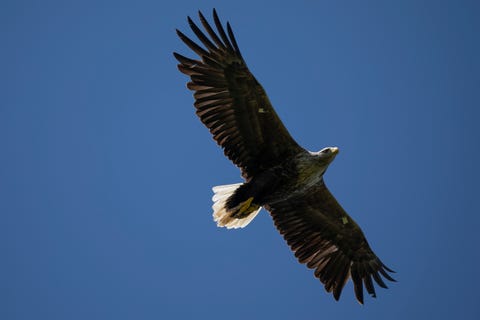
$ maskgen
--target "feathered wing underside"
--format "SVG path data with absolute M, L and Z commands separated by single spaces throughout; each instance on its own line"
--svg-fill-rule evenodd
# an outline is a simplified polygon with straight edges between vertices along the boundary
M 358 301 L 363 304 L 363 286 L 372 297 L 376 295 L 372 279 L 381 287 L 387 288 L 382 278 L 383 277 L 391 281 L 396 281 L 386 272 L 393 272 L 381 262 L 371 249 L 359 226 L 350 218 L 323 183 L 303 194 L 278 201 L 265 207 L 271 214 L 277 227 L 300 262 L 315 270 L 314 274 L 324 285 L 326 290 L 333 293 L 334 298 L 338 300 L 345 285 L 350 277 L 353 282 L 355 295 Z
M 200 20 L 208 36 L 188 17 L 189 25 L 203 46 L 197 44 L 177 29 L 177 32 L 182 41 L 199 56 L 200 60 L 190 59 L 177 53 L 173 54 L 180 63 L 178 67 L 181 72 L 189 76 L 191 80 L 186 86 L 194 91 L 196 113 L 211 132 L 215 140 L 224 150 L 225 155 L 242 169 L 242 175 L 247 179 L 255 174 L 275 165 L 281 161 L 298 153 L 301 149 L 288 132 L 274 110 L 264 90 L 247 68 L 239 49 L 231 28 L 228 22 L 226 33 L 214 9 L 213 16 L 217 32 L 212 28 L 203 15 L 199 12 Z

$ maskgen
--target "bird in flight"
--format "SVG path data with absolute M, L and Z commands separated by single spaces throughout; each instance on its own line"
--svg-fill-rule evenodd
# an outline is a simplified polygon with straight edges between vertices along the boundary
M 194 60 L 174 52 L 180 71 L 190 77 L 187 87 L 194 92 L 196 114 L 211 133 L 228 158 L 240 169 L 244 182 L 213 187 L 213 218 L 219 227 L 242 228 L 248 225 L 264 207 L 270 214 L 276 227 L 294 253 L 299 262 L 314 270 L 314 274 L 323 284 L 327 292 L 331 292 L 337 301 L 348 279 L 352 279 L 356 299 L 363 305 L 363 287 L 372 297 L 376 296 L 373 279 L 381 288 L 388 288 L 382 278 L 395 281 L 389 274 L 393 272 L 372 251 L 361 229 L 340 205 L 325 185 L 323 175 L 340 150 L 335 147 L 327 147 L 317 152 L 310 152 L 300 146 L 291 136 L 274 110 L 265 91 L 249 70 L 243 58 L 229 23 L 226 24 L 226 32 L 214 8 L 213 15 L 215 31 L 200 11 L 199 16 L 204 32 L 188 16 L 188 22 L 193 32 L 203 46 L 199 45 L 177 29 L 178 37 L 200 57 Z

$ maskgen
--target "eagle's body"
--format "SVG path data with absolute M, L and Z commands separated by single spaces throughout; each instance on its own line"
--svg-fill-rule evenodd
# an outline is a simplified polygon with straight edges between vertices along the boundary
M 329 164 L 329 159 L 322 158 L 318 155 L 303 150 L 291 158 L 286 159 L 281 163 L 258 174 L 238 188 L 227 204 L 228 209 L 231 209 L 242 202 L 253 196 L 253 202 L 260 206 L 277 203 L 280 200 L 284 201 L 298 194 L 303 194 L 322 181 L 323 175 Z
M 276 226 L 294 252 L 300 262 L 315 270 L 315 275 L 338 300 L 345 284 L 350 277 L 353 281 L 355 293 L 358 301 L 363 304 L 363 285 L 373 297 L 375 293 L 372 278 L 379 286 L 387 288 L 381 277 L 394 281 L 386 271 L 390 271 L 373 252 L 360 228 L 339 204 L 326 187 L 323 176 L 329 165 L 338 153 L 338 148 L 328 147 L 318 152 L 310 152 L 298 145 L 281 122 L 262 87 L 247 68 L 228 22 L 226 33 L 214 9 L 214 20 L 218 35 L 200 12 L 200 20 L 210 39 L 188 18 L 191 28 L 207 50 L 201 47 L 177 30 L 179 36 L 202 60 L 196 60 L 174 53 L 179 62 L 179 70 L 192 78 L 187 87 L 194 91 L 196 113 L 211 132 L 215 140 L 224 150 L 226 156 L 241 169 L 244 183 L 214 187 L 213 217 L 219 227 L 238 228 L 247 226 L 263 207 L 270 212 Z
M 254 214 L 261 206 L 270 206 L 282 201 L 288 201 L 290 198 L 307 193 L 314 187 L 322 182 L 323 175 L 334 156 L 326 156 L 325 154 L 308 152 L 304 150 L 300 150 L 298 154 L 290 158 L 284 159 L 284 161 L 273 167 L 266 169 L 242 184 L 235 184 L 236 188 L 232 188 L 225 194 L 229 197 L 223 197 L 224 202 L 214 207 L 214 209 L 218 206 L 221 210 L 215 210 L 214 215 L 215 219 L 220 227 L 234 228 L 244 227 L 252 220 L 246 220 L 249 214 Z M 251 198 L 251 201 L 247 207 L 242 205 Z M 223 191 L 224 189 L 221 187 L 215 187 L 214 191 L 218 189 Z M 221 213 L 222 209 L 226 209 L 224 214 Z M 334 155 L 337 151 L 332 152 Z

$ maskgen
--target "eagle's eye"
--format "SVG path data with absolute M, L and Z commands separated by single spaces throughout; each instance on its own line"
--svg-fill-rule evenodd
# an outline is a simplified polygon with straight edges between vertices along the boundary
M 322 153 L 329 153 L 330 151 L 330 149 L 325 149 L 320 152 Z

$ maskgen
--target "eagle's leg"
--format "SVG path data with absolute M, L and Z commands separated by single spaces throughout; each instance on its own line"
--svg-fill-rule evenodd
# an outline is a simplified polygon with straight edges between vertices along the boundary
M 259 209 L 261 207 L 260 206 L 254 203 L 252 203 L 254 199 L 254 197 L 249 197 L 247 200 L 239 204 L 235 209 L 238 209 L 234 211 L 232 211 L 231 217 L 239 219 L 245 218 L 253 212 Z
M 245 200 L 238 202 L 232 207 L 232 197 L 235 197 L 236 191 L 241 188 L 244 184 L 239 183 L 239 184 L 226 185 L 214 187 L 213 190 L 215 194 L 212 199 L 214 203 L 212 207 L 214 211 L 212 216 L 219 227 L 234 228 L 242 228 L 249 224 L 261 209 L 261 206 L 254 203 L 254 197 L 249 197 Z
M 265 202 L 264 195 L 272 193 L 282 181 L 277 174 L 275 170 L 269 170 L 259 174 L 247 182 L 243 183 L 214 187 L 213 190 L 215 194 L 213 198 L 214 203 L 213 207 L 214 211 L 213 216 L 218 226 L 230 228 L 240 228 L 245 226 L 252 221 L 258 213 Z
M 233 213 L 232 217 L 240 218 L 245 215 L 247 215 L 254 210 L 259 208 L 259 205 L 256 204 L 256 201 L 258 193 L 258 188 L 253 180 L 242 184 L 238 187 L 226 201 L 226 206 L 227 210 Z

